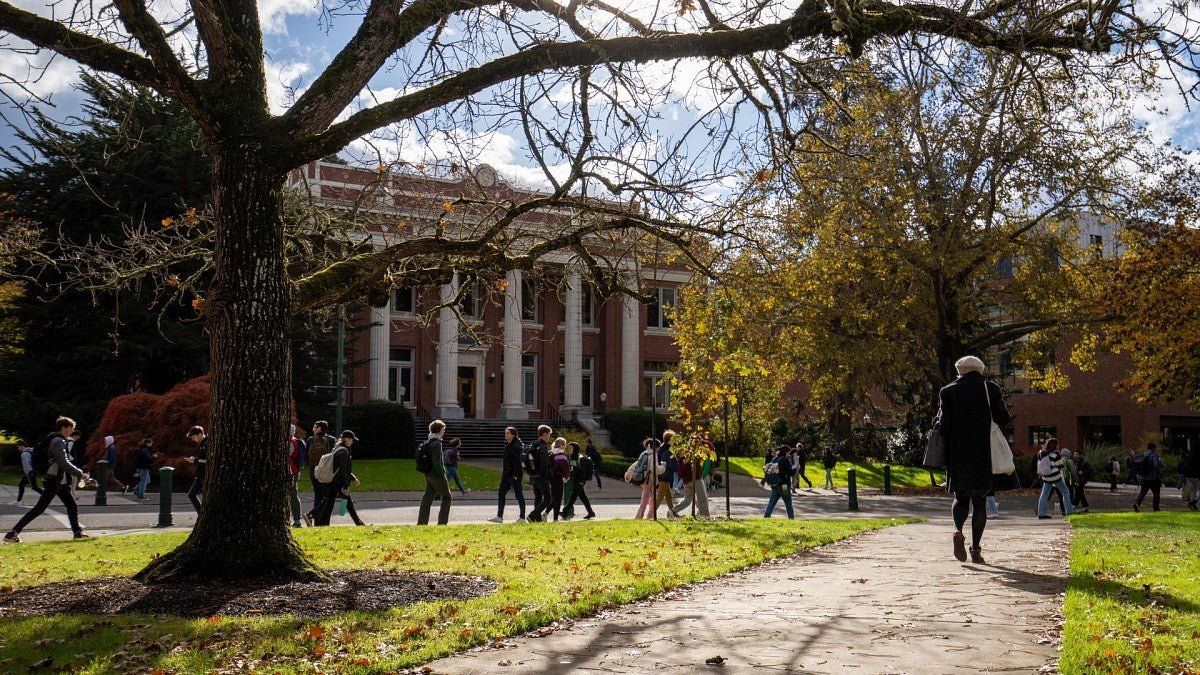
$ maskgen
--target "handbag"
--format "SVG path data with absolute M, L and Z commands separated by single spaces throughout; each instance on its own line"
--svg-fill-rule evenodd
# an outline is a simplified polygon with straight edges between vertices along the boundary
M 1011 448 L 1004 434 L 993 419 L 990 423 L 990 449 L 992 470 L 992 474 L 1011 474 L 1015 472 L 1015 465 Z M 988 402 L 989 418 L 991 420 L 990 394 L 985 380 L 985 396 Z
M 928 468 L 942 468 L 946 466 L 945 447 L 944 439 L 936 426 L 927 432 L 926 444 L 924 457 L 922 465 Z

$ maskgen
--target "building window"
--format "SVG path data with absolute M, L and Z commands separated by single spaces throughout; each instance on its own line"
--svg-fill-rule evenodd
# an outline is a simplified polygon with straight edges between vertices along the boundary
M 1093 258 L 1103 258 L 1104 246 L 1103 236 L 1101 235 L 1091 234 L 1093 235 L 1089 235 L 1089 244 L 1093 257 Z
M 650 290 L 652 299 L 648 306 L 647 315 L 647 328 L 668 329 L 672 324 L 669 314 L 676 304 L 676 289 L 668 287 L 659 287 Z
M 1000 260 L 997 264 L 997 276 L 1000 278 L 1011 278 L 1014 274 L 1014 267 L 1012 258 L 1006 257 Z
M 592 408 L 593 368 L 594 360 L 592 356 L 583 356 L 581 360 L 581 406 Z M 565 402 L 565 365 L 561 356 L 560 357 L 559 396 L 559 400 Z
M 665 411 L 670 405 L 670 397 L 671 389 L 670 382 L 664 376 L 674 371 L 678 366 L 677 362 L 665 361 L 645 361 L 643 367 L 643 375 L 641 391 L 642 404 L 644 408 L 654 408 Z
M 1057 430 L 1056 426 L 1050 425 L 1031 425 L 1029 428 L 1029 439 L 1030 447 L 1036 447 L 1039 449 L 1044 447 L 1046 441 L 1056 437 Z
M 413 398 L 413 365 L 412 360 L 414 351 L 410 348 L 391 348 L 389 352 L 388 389 L 388 399 L 394 402 L 400 402 L 411 405 Z
M 581 292 L 581 302 L 582 324 L 585 326 L 593 326 L 595 322 L 594 317 L 594 295 L 593 290 L 590 284 L 584 283 Z
M 459 311 L 461 315 L 471 317 L 477 317 L 479 312 L 478 293 L 478 289 L 476 283 L 472 283 L 460 289 L 461 297 L 459 304 Z
M 410 315 L 416 313 L 416 300 L 415 289 L 412 287 L 400 287 L 393 290 L 391 309 L 391 314 L 403 314 Z
M 537 354 L 523 354 L 521 358 L 522 368 L 522 401 L 525 406 L 531 408 L 538 408 L 537 395 Z
M 523 278 L 521 282 L 521 315 L 522 321 L 532 323 L 537 323 L 540 315 L 539 308 L 539 299 L 535 280 Z

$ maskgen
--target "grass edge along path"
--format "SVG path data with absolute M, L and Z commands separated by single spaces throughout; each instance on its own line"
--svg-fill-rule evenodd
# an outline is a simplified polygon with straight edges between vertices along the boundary
M 298 541 L 319 565 L 334 569 L 375 568 L 450 572 L 490 577 L 501 582 L 497 593 L 473 600 L 425 602 L 381 612 L 351 612 L 318 620 L 283 616 L 180 618 L 133 615 L 106 616 L 74 615 L 0 619 L 0 671 L 13 672 L 38 667 L 89 673 L 145 671 L 180 673 L 243 670 L 289 673 L 327 672 L 378 673 L 404 669 L 475 646 L 549 626 L 560 619 L 583 617 L 608 608 L 878 528 L 918 521 L 914 519 L 816 521 L 756 520 L 659 522 L 620 520 L 566 524 L 426 527 L 315 528 L 296 531 Z M 0 547 L 0 585 L 22 587 L 55 581 L 134 573 L 151 557 L 177 546 L 183 534 L 165 533 L 102 538 L 84 542 L 59 541 Z
M 1188 512 L 1098 514 L 1072 517 L 1070 572 L 1064 609 L 1065 619 L 1060 669 L 1064 673 L 1200 673 L 1200 514 Z

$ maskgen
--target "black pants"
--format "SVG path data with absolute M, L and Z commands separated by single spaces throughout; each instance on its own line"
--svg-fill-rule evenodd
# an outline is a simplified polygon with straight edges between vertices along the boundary
M 1152 505 L 1153 511 L 1160 511 L 1160 502 L 1161 480 L 1157 479 L 1155 480 L 1145 480 L 1141 481 L 1141 485 L 1138 496 L 1135 503 L 1140 507 L 1141 504 L 1148 491 L 1152 493 Z
M 572 478 L 573 488 L 571 497 L 563 508 L 562 512 L 564 516 L 571 516 L 574 512 L 574 504 L 577 499 L 582 503 L 588 515 L 595 515 L 585 491 L 586 481 L 579 481 Z
M 37 502 L 18 522 L 11 531 L 18 534 L 33 520 L 44 512 L 52 500 L 57 496 L 63 504 L 67 511 L 69 523 L 73 533 L 82 533 L 78 520 L 78 507 L 71 491 L 70 479 L 69 475 L 59 477 L 47 477 L 44 488 Z
M 28 485 L 32 491 L 40 495 L 44 492 L 38 485 L 36 472 L 32 471 L 23 475 L 18 485 L 18 492 L 16 501 L 22 501 L 25 488 Z
M 799 487 L 799 479 L 803 479 L 807 484 L 809 488 L 812 488 L 813 486 L 812 482 L 807 478 L 806 473 L 805 466 L 802 464 L 797 466 L 796 471 L 796 486 Z
M 1117 487 L 1118 479 L 1118 474 L 1110 474 L 1110 491 L 1116 491 Z
M 326 496 L 329 491 L 329 484 L 322 483 L 316 479 L 310 466 L 309 476 L 313 492 L 313 506 L 307 513 L 314 518 L 314 523 L 323 506 Z
M 501 480 L 498 493 L 498 503 L 497 518 L 503 518 L 507 495 L 510 490 L 514 491 L 516 500 L 520 509 L 519 514 L 519 519 L 525 519 L 526 505 L 521 479 L 504 476 Z
M 202 493 L 204 480 L 204 476 L 200 475 L 195 477 L 191 486 L 187 494 L 188 498 L 191 502 L 197 514 L 200 514 L 202 506 L 199 496 Z
M 530 480 L 534 495 L 535 501 L 530 516 L 531 520 L 541 520 L 543 514 L 550 511 L 552 507 L 551 502 L 552 495 L 550 482 L 547 478 L 534 476 L 530 476 Z
M 314 514 L 314 526 L 328 526 L 331 518 L 333 509 L 342 488 L 329 484 L 322 484 L 323 494 L 320 504 L 320 510 Z
M 1073 496 L 1072 501 L 1073 506 L 1078 510 L 1078 507 L 1089 508 L 1089 504 L 1084 491 L 1084 484 L 1077 484 L 1072 487 Z
M 973 548 L 979 548 L 981 539 L 987 522 L 986 507 L 986 490 L 967 490 L 956 493 L 952 508 L 952 514 L 956 530 L 961 531 L 966 521 L 969 512 L 971 516 L 971 539 Z
M 346 511 L 356 526 L 365 525 L 355 510 L 353 500 L 348 490 L 343 493 L 337 489 L 331 489 L 332 496 L 328 496 L 322 503 L 322 510 L 314 520 L 314 525 L 321 525 L 328 526 L 332 517 L 334 508 L 340 498 L 346 502 Z M 327 503 L 328 509 L 325 508 Z
M 559 476 L 555 476 L 550 479 L 551 496 L 550 501 L 550 510 L 553 511 L 553 520 L 558 521 L 561 514 L 564 489 L 564 482 Z

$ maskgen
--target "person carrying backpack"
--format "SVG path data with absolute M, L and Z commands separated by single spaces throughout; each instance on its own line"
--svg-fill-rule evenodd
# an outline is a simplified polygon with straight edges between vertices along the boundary
M 338 442 L 330 452 L 333 470 L 331 480 L 326 484 L 326 494 L 315 520 L 316 526 L 328 526 L 338 498 L 346 499 L 347 509 L 356 525 L 363 524 L 354 511 L 349 491 L 350 484 L 359 485 L 359 481 L 352 471 L 352 458 L 350 449 L 355 442 L 359 440 L 352 430 L 344 430 L 340 435 Z
M 431 461 L 431 465 L 428 471 L 424 472 L 425 487 L 420 504 L 417 525 L 429 525 L 431 505 L 436 495 L 441 497 L 438 518 L 438 525 L 447 525 L 448 521 L 452 497 L 446 478 L 446 471 L 443 458 L 442 438 L 445 432 L 445 424 L 441 419 L 432 421 L 429 425 L 429 434 L 423 446 Z
M 31 459 L 34 470 L 41 471 L 43 467 L 39 465 L 44 461 L 44 489 L 37 502 L 4 537 L 6 543 L 20 543 L 19 534 L 28 524 L 44 512 L 54 498 L 58 497 L 66 509 L 74 539 L 86 538 L 78 519 L 78 507 L 71 491 L 74 478 L 91 479 L 89 475 L 73 464 L 68 454 L 66 438 L 75 430 L 75 421 L 65 416 L 56 420 L 56 432 L 49 435 L 34 448 Z
M 787 456 L 789 449 L 787 445 L 781 445 L 776 448 L 776 455 L 765 468 L 773 466 L 774 470 L 764 470 L 765 478 L 771 489 L 771 494 L 764 512 L 764 518 L 770 518 L 775 507 L 779 500 L 783 499 L 788 519 L 795 519 L 790 491 L 790 482 L 793 470 Z
M 1057 439 L 1052 438 L 1046 441 L 1044 449 L 1039 453 L 1038 464 L 1038 472 L 1042 480 L 1042 490 L 1038 500 L 1036 512 L 1039 519 L 1049 519 L 1048 506 L 1050 496 L 1053 489 L 1058 489 L 1064 516 L 1071 515 L 1074 511 L 1069 499 L 1070 493 L 1065 481 L 1066 460 L 1059 451 L 1059 443 Z
M 562 513 L 562 507 L 566 482 L 570 480 L 572 473 L 570 461 L 566 454 L 567 442 L 565 438 L 560 437 L 555 439 L 551 448 L 550 478 L 551 496 L 550 508 L 553 513 L 553 520 L 557 523 Z
M 553 507 L 552 502 L 553 495 L 550 480 L 550 459 L 548 443 L 553 430 L 549 425 L 538 425 L 538 438 L 530 444 L 526 451 L 525 460 L 525 470 L 528 475 L 534 494 L 534 505 L 528 517 L 529 522 L 541 522 L 544 518 L 544 514 L 550 512 Z
M 569 460 L 572 467 L 571 478 L 573 489 L 567 503 L 563 509 L 563 514 L 566 519 L 574 516 L 574 504 L 577 499 L 582 503 L 586 510 L 585 520 L 593 519 L 596 515 L 585 492 L 586 486 L 591 479 L 595 471 L 593 461 L 589 455 L 582 451 L 578 443 L 571 441 L 568 445 L 571 451 Z
M 464 487 L 462 482 L 458 473 L 458 465 L 460 458 L 461 439 L 457 438 L 452 438 L 448 444 L 448 448 L 445 453 L 444 460 L 447 482 L 453 480 L 462 495 L 468 494 L 469 490 Z
M 1140 484 L 1139 493 L 1133 505 L 1133 511 L 1139 512 L 1143 500 L 1148 492 L 1152 492 L 1152 509 L 1156 512 L 1160 510 L 1160 497 L 1163 472 L 1165 468 L 1161 459 L 1156 451 L 1157 445 L 1151 441 L 1144 452 L 1130 458 L 1130 467 Z

